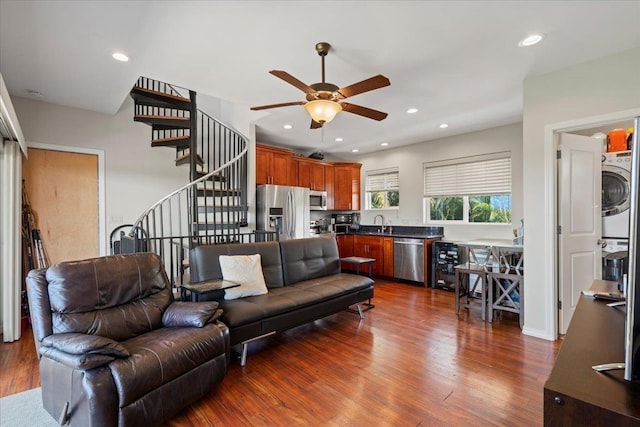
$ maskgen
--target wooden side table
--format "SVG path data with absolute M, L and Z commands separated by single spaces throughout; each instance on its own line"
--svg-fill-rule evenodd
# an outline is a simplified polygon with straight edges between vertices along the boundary
M 353 256 L 348 257 L 340 258 L 340 262 L 342 262 L 355 265 L 357 275 L 361 274 L 360 273 L 360 265 L 368 265 L 368 275 L 371 279 L 372 275 L 372 268 L 373 264 L 376 260 L 372 258 L 361 257 Z M 375 307 L 375 305 L 371 303 L 371 299 L 369 299 L 367 303 L 362 304 L 366 307 L 361 311 L 366 311 L 371 309 Z M 357 312 L 356 310 L 347 309 L 350 311 Z
M 224 299 L 224 290 L 241 286 L 237 283 L 221 279 L 193 283 L 185 284 L 180 287 L 181 291 L 181 301 L 187 301 L 187 291 L 190 291 L 190 300 L 196 302 L 201 300 L 199 299 L 207 295 L 210 300 Z
M 373 264 L 376 260 L 372 258 L 359 257 L 355 256 L 340 258 L 340 261 L 349 264 L 355 265 L 356 269 L 356 274 L 360 275 L 360 266 L 364 264 L 364 265 L 368 265 L 368 276 L 372 278 L 372 268 Z

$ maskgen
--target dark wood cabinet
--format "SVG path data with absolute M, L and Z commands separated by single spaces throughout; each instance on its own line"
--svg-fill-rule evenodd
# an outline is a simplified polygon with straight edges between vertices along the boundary
M 353 238 L 354 256 L 370 258 L 376 259 L 372 267 L 372 273 L 375 275 L 384 275 L 384 254 L 383 237 L 377 236 L 370 236 L 354 235 Z
M 291 182 L 291 172 L 293 152 L 289 150 L 283 149 L 257 144 L 256 147 L 256 184 L 292 185 L 297 185 Z
M 336 235 L 336 239 L 338 248 L 339 256 L 341 258 L 347 257 L 354 256 L 354 244 L 353 235 L 345 234 Z M 356 265 L 349 263 L 342 263 L 341 267 L 343 271 L 353 271 Z
M 315 191 L 326 191 L 325 168 L 325 163 L 316 160 L 304 158 L 297 158 L 298 170 L 298 186 L 305 187 Z
M 360 172 L 361 164 L 353 163 L 333 163 L 334 177 L 334 194 L 333 201 L 335 210 L 360 210 Z
M 640 384 L 629 382 L 623 379 L 623 370 L 618 370 L 599 373 L 592 369 L 593 365 L 624 362 L 625 312 L 618 308 L 608 307 L 604 301 L 581 296 L 551 373 L 544 387 L 544 426 L 582 425 L 603 426 L 640 426 Z M 592 290 L 596 286 L 614 282 L 595 281 Z
M 394 238 L 390 237 L 383 237 L 383 270 L 382 275 L 388 277 L 394 277 Z

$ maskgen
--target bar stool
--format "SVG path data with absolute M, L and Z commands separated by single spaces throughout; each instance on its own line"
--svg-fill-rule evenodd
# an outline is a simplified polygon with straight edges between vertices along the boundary
M 483 321 L 486 319 L 486 309 L 488 300 L 486 271 L 484 265 L 466 262 L 468 263 L 458 265 L 454 268 L 455 272 L 455 306 L 456 316 L 459 312 L 461 307 L 472 309 L 473 308 L 480 309 L 481 313 L 481 317 Z
M 523 327 L 524 300 L 523 295 L 524 287 L 523 254 L 522 249 L 506 251 L 496 248 L 499 255 L 497 258 L 500 263 L 491 269 L 487 274 L 488 280 L 489 295 L 488 302 L 488 321 L 492 323 L 496 310 L 500 313 L 504 311 L 512 312 L 518 314 L 520 328 Z

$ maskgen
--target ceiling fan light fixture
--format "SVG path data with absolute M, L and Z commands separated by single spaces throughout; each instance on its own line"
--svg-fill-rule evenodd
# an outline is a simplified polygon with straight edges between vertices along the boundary
M 323 124 L 328 123 L 333 120 L 338 113 L 342 110 L 342 106 L 338 103 L 334 101 L 319 99 L 315 100 L 309 101 L 304 105 L 304 107 L 314 121 Z

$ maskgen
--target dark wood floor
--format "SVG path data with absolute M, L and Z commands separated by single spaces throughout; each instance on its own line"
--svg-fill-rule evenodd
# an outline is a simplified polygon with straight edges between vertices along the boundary
M 168 424 L 174 426 L 437 426 L 465 425 L 526 426 L 543 425 L 543 388 L 560 346 L 560 341 L 551 342 L 522 335 L 515 317 L 501 319 L 491 324 L 482 322 L 478 312 L 455 314 L 453 293 L 392 282 L 377 280 L 374 302 L 377 308 L 367 312 L 363 322 L 355 314 L 343 312 L 255 343 L 250 348 L 248 363 L 244 368 L 233 362 L 225 379 L 208 397 L 189 408 Z M 32 336 L 29 330 L 20 341 L 2 345 L 0 353 L 0 397 L 39 386 L 39 378 Z

